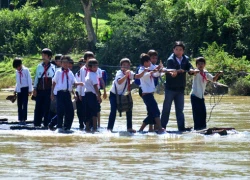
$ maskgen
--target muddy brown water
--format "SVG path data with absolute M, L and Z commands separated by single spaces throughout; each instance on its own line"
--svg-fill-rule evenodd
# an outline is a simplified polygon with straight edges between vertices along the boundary
M 0 178 L 3 179 L 160 179 L 250 179 L 250 97 L 244 97 L 224 96 L 220 104 L 216 106 L 212 114 L 211 120 L 208 124 L 209 127 L 232 127 L 236 128 L 237 132 L 231 132 L 226 136 L 221 136 L 217 134 L 208 136 L 193 133 L 191 134 L 171 134 L 157 135 L 153 133 L 132 135 L 125 133 L 126 127 L 125 114 L 120 118 L 117 114 L 117 118 L 114 130 L 123 132 L 117 133 L 107 133 L 105 129 L 107 122 L 110 108 L 109 101 L 105 100 L 102 104 L 101 133 L 93 134 L 77 131 L 78 123 L 77 115 L 75 117 L 73 126 L 74 134 L 59 134 L 49 131 L 5 130 L 7 125 L 0 125 Z M 17 120 L 17 106 L 5 100 L 8 93 L 0 93 L 0 118 L 7 118 L 11 121 Z M 144 104 L 138 95 L 133 95 L 134 102 L 133 119 L 133 127 L 138 130 L 146 113 Z M 186 126 L 193 126 L 191 108 L 189 96 L 185 96 L 185 110 Z M 167 130 L 177 130 L 174 110 L 173 106 Z M 34 102 L 30 101 L 29 108 L 28 120 L 33 120 Z M 161 110 L 164 97 L 163 95 L 155 95 Z M 206 98 L 208 112 L 210 111 L 209 100 L 209 95 Z

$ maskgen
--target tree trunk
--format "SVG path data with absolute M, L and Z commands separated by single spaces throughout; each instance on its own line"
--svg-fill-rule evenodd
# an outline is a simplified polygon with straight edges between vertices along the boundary
M 91 12 L 92 0 L 81 0 L 81 2 L 84 12 L 84 19 L 86 27 L 88 40 L 88 46 L 90 51 L 94 51 L 96 42 L 97 42 L 96 34 L 95 34 L 92 22 L 91 15 L 92 13 Z

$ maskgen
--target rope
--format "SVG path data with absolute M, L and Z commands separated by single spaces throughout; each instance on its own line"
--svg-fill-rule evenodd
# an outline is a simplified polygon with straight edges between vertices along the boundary
M 209 114 L 209 118 L 208 118 L 206 123 L 208 123 L 210 121 L 212 114 L 213 110 L 221 101 L 224 95 L 224 93 L 221 95 L 218 94 L 218 87 L 217 83 L 213 83 L 213 86 L 216 90 L 218 95 L 217 99 L 217 103 L 216 100 L 216 94 L 214 93 L 210 94 L 210 106 L 212 106 L 212 107 Z M 213 106 L 212 103 L 212 97 L 213 99 Z

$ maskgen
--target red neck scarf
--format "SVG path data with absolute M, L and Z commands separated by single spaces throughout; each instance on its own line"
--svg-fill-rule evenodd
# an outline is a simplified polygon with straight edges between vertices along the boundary
M 49 64 L 45 65 L 44 63 L 43 68 L 44 66 L 44 70 L 45 80 L 47 84 L 47 79 L 48 79 L 47 75 L 47 71 L 49 67 Z
M 68 75 L 69 69 L 66 69 L 62 68 L 63 73 L 62 74 L 62 84 L 64 79 L 64 75 L 65 73 L 68 81 Z
M 22 69 L 18 71 L 19 74 L 20 84 L 22 84 L 21 81 L 21 77 L 23 77 L 22 70 Z
M 128 76 L 127 78 L 128 88 L 127 86 L 127 91 L 130 91 L 130 76 Z M 125 75 L 125 72 L 122 73 Z
M 204 81 L 202 82 L 207 81 L 206 75 L 205 72 L 201 72 L 200 70 L 200 74 L 202 77 L 202 81 Z

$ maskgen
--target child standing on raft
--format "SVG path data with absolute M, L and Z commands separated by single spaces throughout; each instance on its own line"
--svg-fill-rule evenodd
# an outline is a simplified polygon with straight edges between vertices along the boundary
M 87 119 L 85 131 L 90 131 L 90 125 L 92 125 L 93 129 L 94 132 L 97 131 L 97 127 L 98 109 L 99 105 L 102 101 L 101 97 L 100 96 L 98 85 L 98 76 L 96 72 L 97 72 L 98 68 L 98 61 L 95 59 L 89 59 L 87 63 L 87 73 L 85 79 L 85 88 L 86 108 L 86 113 Z
M 62 132 L 65 130 L 70 130 L 73 121 L 74 115 L 74 111 L 71 99 L 71 93 L 73 85 L 83 85 L 82 81 L 78 83 L 75 78 L 73 74 L 69 69 L 68 66 L 70 61 L 70 57 L 68 56 L 62 56 L 61 60 L 62 64 L 62 68 L 56 72 L 55 77 L 54 75 L 53 81 L 51 97 L 52 101 L 54 99 L 54 95 L 53 90 L 56 89 L 57 91 L 57 97 L 56 95 L 57 101 L 57 128 L 58 132 Z M 63 119 L 65 116 L 65 120 L 63 124 Z
M 206 127 L 206 109 L 204 95 L 205 90 L 207 82 L 210 81 L 215 82 L 221 74 L 222 72 L 217 73 L 215 76 L 213 76 L 205 70 L 206 62 L 205 58 L 203 57 L 197 57 L 196 60 L 197 74 L 193 77 L 193 81 L 191 93 L 191 100 L 193 116 L 194 126 L 194 130 L 198 130 L 205 129 Z
M 153 78 L 154 77 L 160 76 L 160 74 L 161 73 L 152 71 L 144 74 L 142 78 L 140 79 L 141 83 L 142 95 L 143 100 L 147 108 L 147 114 L 148 114 L 141 127 L 139 131 L 143 131 L 143 129 L 150 123 L 146 121 L 149 120 L 154 120 L 156 125 L 157 125 L 158 130 L 158 134 L 160 134 L 165 133 L 165 129 L 162 128 L 160 118 L 160 111 L 158 107 L 158 105 L 155 99 L 153 93 L 154 95 L 155 86 Z M 141 64 L 141 66 L 139 70 L 139 73 L 143 72 L 145 68 L 149 68 L 151 65 L 150 59 L 149 55 L 143 53 L 140 58 Z M 158 66 L 159 68 L 161 67 L 159 66 Z
M 110 107 L 111 105 L 109 119 L 108 124 L 108 128 L 107 126 L 108 131 L 112 131 L 115 123 L 117 107 L 116 92 L 115 88 L 117 88 L 117 93 L 120 95 L 122 95 L 126 93 L 126 91 L 130 85 L 130 80 L 132 80 L 135 78 L 141 78 L 145 71 L 147 71 L 147 69 L 146 69 L 140 73 L 142 74 L 136 74 L 132 71 L 130 71 L 130 65 L 131 63 L 129 59 L 127 58 L 123 58 L 120 62 L 121 70 L 119 70 L 116 74 L 115 79 L 113 82 L 110 92 L 109 101 L 110 99 Z M 132 127 L 132 110 L 126 112 L 127 124 L 127 131 L 132 133 L 136 132 Z
M 16 85 L 14 93 L 15 96 L 17 94 L 18 115 L 19 124 L 21 125 L 25 125 L 26 124 L 25 122 L 27 119 L 27 112 L 28 100 L 28 96 L 32 94 L 32 81 L 30 73 L 28 68 L 27 68 L 23 65 L 22 64 L 22 59 L 18 58 L 15 58 L 13 62 L 13 68 L 17 69 L 16 70 Z

